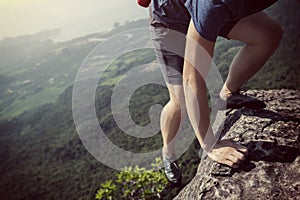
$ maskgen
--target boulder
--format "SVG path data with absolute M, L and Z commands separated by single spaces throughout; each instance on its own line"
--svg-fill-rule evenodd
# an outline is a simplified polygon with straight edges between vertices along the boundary
M 245 92 L 245 94 L 266 102 L 266 109 L 256 109 L 243 108 L 226 111 L 226 118 L 219 130 L 222 138 L 227 139 L 231 139 L 248 147 L 249 151 L 246 162 L 238 169 L 233 169 L 215 162 L 206 156 L 200 163 L 196 175 L 189 184 L 185 186 L 175 198 L 176 200 L 213 199 L 246 199 L 300 199 L 300 158 L 299 154 L 300 144 L 300 91 L 288 90 L 269 90 L 267 91 L 255 90 Z

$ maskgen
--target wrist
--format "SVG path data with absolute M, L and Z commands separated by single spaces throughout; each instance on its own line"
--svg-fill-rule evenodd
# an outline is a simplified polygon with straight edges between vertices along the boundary
M 218 141 L 218 137 L 217 139 L 213 134 L 211 136 L 207 137 L 207 136 L 205 137 L 203 142 L 201 143 L 203 144 L 200 144 L 204 152 L 209 153 L 214 147 Z

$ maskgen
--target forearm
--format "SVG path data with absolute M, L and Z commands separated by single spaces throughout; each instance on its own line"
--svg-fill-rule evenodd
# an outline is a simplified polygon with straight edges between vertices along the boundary
M 186 105 L 187 112 L 192 126 L 199 142 L 201 146 L 205 151 L 209 151 L 215 143 L 217 139 L 215 138 L 212 130 L 210 125 L 209 110 L 207 94 L 205 81 L 198 75 L 194 75 L 195 71 L 194 70 L 188 70 L 189 72 L 194 71 L 193 75 L 187 74 L 189 77 L 185 78 L 184 85 L 184 89 Z M 185 62 L 185 67 L 191 67 L 189 63 Z
M 191 23 L 188 33 L 187 38 L 185 57 L 184 70 L 183 74 L 184 76 L 184 89 L 186 101 L 187 112 L 196 135 L 199 142 L 201 146 L 205 151 L 209 151 L 215 143 L 217 139 L 214 135 L 210 126 L 209 110 L 207 93 L 205 79 L 206 78 L 211 66 L 212 58 L 214 47 L 214 42 L 210 42 L 199 35 Z

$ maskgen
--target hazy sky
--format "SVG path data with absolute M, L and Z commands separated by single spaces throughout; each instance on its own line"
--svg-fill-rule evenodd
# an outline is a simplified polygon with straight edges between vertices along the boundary
M 102 31 L 111 29 L 114 22 L 119 22 L 123 23 L 127 20 L 139 19 L 148 17 L 148 10 L 138 6 L 135 0 L 0 0 L 0 40 L 4 37 L 36 33 L 43 30 L 58 28 L 62 29 L 59 39 L 71 38 L 84 35 L 90 33 Z

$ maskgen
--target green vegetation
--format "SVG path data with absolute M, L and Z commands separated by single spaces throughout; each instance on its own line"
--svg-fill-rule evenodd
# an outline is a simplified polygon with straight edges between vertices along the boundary
M 27 36 L 7 39 L 0 41 L 0 119 L 0 170 L 1 174 L 0 189 L 0 199 L 94 199 L 97 192 L 103 182 L 108 192 L 112 190 L 121 195 L 122 191 L 113 180 L 119 172 L 104 165 L 89 154 L 77 134 L 72 117 L 72 85 L 77 71 L 83 59 L 90 50 L 98 44 L 92 38 L 104 39 L 119 31 L 147 25 L 148 20 L 142 20 L 118 27 L 107 34 L 95 34 L 60 43 L 54 43 L 50 40 Z M 283 88 L 300 89 L 299 77 L 300 73 L 299 46 L 300 14 L 298 0 L 280 1 L 267 11 L 283 25 L 284 35 L 281 45 L 262 70 L 244 86 L 249 89 L 279 89 Z M 138 65 L 154 62 L 156 58 L 152 49 L 142 49 L 124 55 L 118 58 L 108 67 L 99 83 L 96 93 L 96 105 L 97 115 L 100 124 L 108 138 L 119 147 L 132 152 L 148 152 L 161 147 L 162 143 L 160 133 L 150 138 L 144 139 L 135 138 L 124 133 L 116 126 L 111 109 L 111 97 L 114 87 L 126 72 Z M 150 123 L 148 112 L 150 107 L 155 104 L 165 105 L 168 100 L 168 94 L 166 88 L 156 84 L 146 84 L 136 90 L 132 95 L 129 104 L 130 115 L 136 124 L 144 126 Z M 216 53 L 214 59 L 221 72 L 223 79 L 227 75 L 229 64 L 236 52 L 241 48 L 242 44 L 238 42 L 219 39 L 216 48 Z M 187 184 L 195 174 L 199 161 L 199 143 L 195 140 L 179 159 L 183 173 L 183 185 Z M 160 196 L 164 199 L 172 199 L 180 189 L 167 186 Z M 153 71 L 149 71 L 147 75 L 162 78 L 158 68 Z M 136 41 L 132 41 L 136 46 L 144 38 L 140 37 Z M 192 130 L 184 127 L 183 132 L 192 132 Z
M 106 181 L 106 182 L 101 184 L 101 188 L 97 192 L 95 198 L 98 199 L 122 199 L 120 198 L 129 199 L 156 199 L 161 198 L 161 194 L 167 185 L 167 180 L 162 172 L 159 170 L 162 163 L 160 158 L 157 158 L 155 163 L 152 169 L 140 168 L 138 166 L 132 167 L 127 167 L 122 170 L 118 173 L 115 181 L 111 180 Z
M 73 84 L 77 72 L 81 64 L 90 51 L 99 44 L 99 41 L 104 40 L 121 31 L 126 31 L 134 28 L 147 26 L 147 20 L 139 20 L 119 27 L 105 34 L 94 34 L 64 42 L 54 43 L 49 39 L 41 37 L 41 34 L 21 36 L 14 38 L 6 38 L 0 41 L 0 93 L 0 120 L 11 119 L 26 111 L 33 109 L 48 103 L 54 103 L 59 95 L 66 89 Z M 147 35 L 138 38 L 140 41 L 147 40 Z M 138 41 L 132 41 L 127 45 L 138 45 Z M 102 63 L 106 61 L 105 57 L 100 60 Z M 116 48 L 112 44 L 110 48 Z M 115 67 L 122 66 L 121 63 Z M 100 68 L 107 67 L 99 65 Z M 108 81 L 107 85 L 113 83 Z

